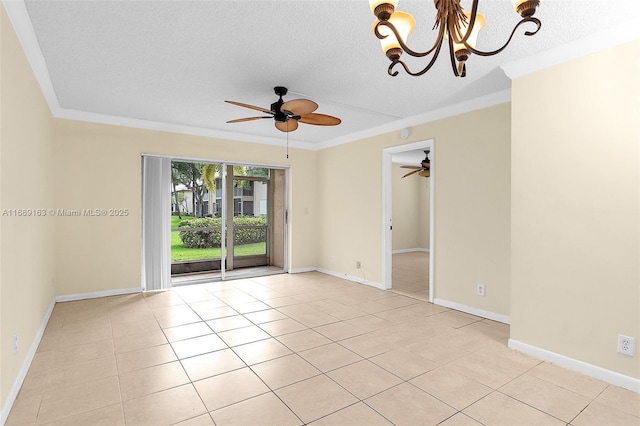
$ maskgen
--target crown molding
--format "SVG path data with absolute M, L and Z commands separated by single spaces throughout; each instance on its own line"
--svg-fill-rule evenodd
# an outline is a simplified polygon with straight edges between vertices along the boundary
M 459 103 L 395 121 L 361 131 L 323 142 L 315 145 L 317 150 L 324 149 L 387 133 L 398 131 L 408 127 L 420 125 L 469 112 L 509 102 L 511 101 L 511 89 L 507 89 Z
M 53 116 L 56 117 L 60 110 L 59 102 L 49 75 L 48 69 L 29 16 L 24 1 L 20 0 L 1 0 L 10 21 L 14 28 L 16 34 L 43 94 L 46 101 Z
M 501 66 L 506 75 L 512 80 L 516 78 L 576 59 L 635 40 L 640 39 L 640 26 L 627 25 L 625 26 L 619 26 L 604 30 L 574 41 L 521 59 Z
M 55 118 L 126 127 L 187 135 L 199 136 L 241 142 L 271 145 L 283 147 L 286 143 L 283 138 L 279 138 L 265 137 L 217 130 L 206 128 L 154 121 L 82 111 L 62 108 L 58 108 L 58 113 L 54 115 Z M 308 150 L 315 150 L 316 143 L 291 140 L 289 139 L 289 148 Z

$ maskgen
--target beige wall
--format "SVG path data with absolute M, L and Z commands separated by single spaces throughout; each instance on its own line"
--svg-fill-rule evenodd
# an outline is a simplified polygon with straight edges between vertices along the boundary
M 317 152 L 319 182 L 318 182 L 320 230 L 317 242 L 318 248 L 316 263 L 318 267 L 348 275 L 361 276 L 361 272 L 355 268 L 355 261 L 362 261 L 362 269 L 367 279 L 380 283 L 381 241 L 381 170 L 382 155 L 380 142 L 369 139 L 338 146 Z
M 392 230 L 392 250 L 428 248 L 429 223 L 428 198 L 428 179 L 414 175 L 402 178 L 409 170 L 401 168 L 399 164 L 392 164 L 392 196 L 393 200 L 392 213 L 393 232 Z
M 617 334 L 623 334 L 640 339 L 640 139 L 638 131 L 640 112 L 640 41 L 628 44 L 513 80 L 512 187 L 512 318 L 511 337 L 515 340 L 634 377 L 640 377 L 638 357 L 632 358 L 616 353 Z
M 435 138 L 434 162 L 435 178 L 435 248 L 435 297 L 503 315 L 509 315 L 510 153 L 510 105 L 504 104 L 413 127 L 410 140 L 403 141 L 394 132 L 323 150 L 318 153 L 319 184 L 321 224 L 317 263 L 319 267 L 350 275 L 359 275 L 354 262 L 360 260 L 367 279 L 381 283 L 382 240 L 381 229 L 382 200 L 381 187 L 382 174 L 380 165 L 383 147 Z M 484 283 L 488 289 L 485 297 L 475 296 L 477 282 Z
M 25 209 L 48 209 L 54 205 L 52 120 L 50 112 L 5 12 L 0 6 L 0 105 L 0 210 Z M 55 293 L 53 278 L 54 274 L 53 251 L 54 219 L 50 217 L 16 217 L 7 215 L 0 216 L 1 248 L 0 293 L 0 407 L 4 405 L 13 384 L 26 358 L 27 353 L 38 332 L 40 326 Z M 15 333 L 19 335 L 19 349 L 15 355 L 12 349 L 12 337 Z
M 509 315 L 510 285 L 509 281 L 510 225 L 510 105 L 503 104 L 496 107 L 474 112 L 444 120 L 441 124 L 444 137 L 436 136 L 435 161 L 435 244 L 435 297 L 502 315 Z M 486 285 L 486 296 L 480 297 L 476 295 L 477 282 Z
M 289 213 L 291 268 L 315 267 L 315 244 L 317 223 L 316 208 L 316 165 L 314 152 L 292 149 L 287 160 L 284 148 L 246 143 L 65 120 L 55 120 L 55 180 L 57 189 L 56 204 L 57 209 L 110 208 L 129 209 L 130 213 L 128 217 L 56 217 L 56 292 L 60 295 L 140 287 L 141 250 L 141 157 L 142 153 L 224 161 L 251 162 L 276 165 L 290 165 L 290 209 Z

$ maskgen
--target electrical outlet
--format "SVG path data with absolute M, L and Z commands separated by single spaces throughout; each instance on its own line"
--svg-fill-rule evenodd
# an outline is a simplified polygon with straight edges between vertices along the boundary
M 480 283 L 478 283 L 477 286 L 477 295 L 480 296 L 485 296 L 485 285 Z
M 618 335 L 618 339 L 617 352 L 626 355 L 634 357 L 635 353 L 635 338 L 630 337 L 622 335 Z
M 361 269 L 361 263 L 360 261 L 356 261 L 356 269 Z
M 334 263 L 335 261 L 335 257 L 334 255 L 330 255 L 330 263 Z
M 12 342 L 13 340 L 13 354 L 16 354 L 18 351 L 18 344 L 19 336 L 18 334 L 14 334 L 13 337 Z

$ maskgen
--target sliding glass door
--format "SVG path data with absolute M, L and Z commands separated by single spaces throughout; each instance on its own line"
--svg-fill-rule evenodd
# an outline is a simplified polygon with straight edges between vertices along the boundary
M 286 174 L 285 170 L 247 165 L 198 162 L 173 159 L 171 163 L 171 251 L 171 284 L 176 285 L 204 281 L 284 272 L 286 266 Z
M 200 163 L 174 160 L 171 165 L 171 277 L 179 275 L 186 276 L 191 274 L 219 272 L 222 268 L 223 236 L 223 225 L 220 213 L 222 207 L 216 201 L 216 179 L 222 179 L 222 165 L 213 163 Z

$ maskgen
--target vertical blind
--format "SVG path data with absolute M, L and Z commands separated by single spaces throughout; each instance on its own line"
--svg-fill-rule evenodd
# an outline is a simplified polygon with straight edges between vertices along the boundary
M 148 156 L 143 156 L 143 195 L 142 258 L 142 288 L 146 291 L 169 289 L 171 285 L 170 267 L 171 269 L 170 253 L 171 173 L 171 158 Z

